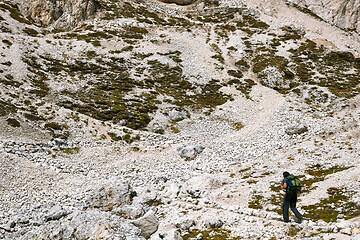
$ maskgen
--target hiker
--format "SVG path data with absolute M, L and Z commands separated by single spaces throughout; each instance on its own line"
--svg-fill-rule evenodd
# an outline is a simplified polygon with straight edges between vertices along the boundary
M 298 211 L 296 207 L 297 197 L 297 188 L 295 187 L 291 187 L 292 185 L 290 178 L 289 180 L 290 173 L 288 172 L 284 172 L 283 175 L 284 178 L 282 182 L 281 189 L 285 189 L 285 195 L 283 203 L 283 218 L 284 222 L 290 222 L 289 217 L 289 206 L 291 210 L 295 215 L 298 223 L 301 223 L 303 217 Z

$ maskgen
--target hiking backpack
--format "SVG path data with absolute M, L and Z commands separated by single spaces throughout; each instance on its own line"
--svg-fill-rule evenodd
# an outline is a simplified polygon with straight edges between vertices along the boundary
M 292 190 L 296 190 L 297 192 L 301 192 L 301 183 L 299 179 L 295 176 L 294 175 L 290 175 L 287 177 L 289 181 L 288 182 L 288 189 L 292 191 Z

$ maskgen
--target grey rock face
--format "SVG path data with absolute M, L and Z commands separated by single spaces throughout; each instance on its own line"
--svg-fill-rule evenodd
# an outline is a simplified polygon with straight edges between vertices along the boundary
M 360 1 L 356 0 L 322 0 L 318 1 L 310 0 L 287 0 L 291 4 L 296 4 L 302 7 L 306 7 L 314 13 L 326 21 L 332 23 L 341 28 L 346 29 L 351 29 L 355 30 L 360 34 Z
M 196 157 L 206 148 L 198 144 L 185 144 L 185 145 L 178 147 L 177 150 L 181 158 L 185 158 L 185 160 L 192 160 L 196 158 Z
M 95 0 L 38 0 L 34 1 L 20 1 L 20 7 L 22 11 L 37 23 L 48 26 L 49 25 L 54 24 L 54 27 L 58 29 L 69 29 L 75 26 L 79 23 L 90 18 L 100 7 L 100 3 Z
M 147 239 L 150 238 L 151 235 L 157 231 L 159 224 L 159 222 L 155 214 L 155 211 L 151 210 L 148 212 L 142 217 L 132 222 L 134 225 L 140 229 L 141 229 L 141 235 Z

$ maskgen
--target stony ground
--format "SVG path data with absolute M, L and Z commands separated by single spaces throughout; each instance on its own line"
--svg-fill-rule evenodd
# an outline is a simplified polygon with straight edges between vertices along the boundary
M 8 100 L 20 109 L 1 116 L 0 123 L 0 239 L 7 239 L 200 239 L 360 239 L 359 205 L 360 201 L 360 170 L 359 166 L 360 144 L 360 99 L 357 95 L 347 98 L 338 96 L 322 86 L 311 92 L 311 86 L 302 88 L 300 96 L 296 91 L 283 92 L 266 85 L 260 75 L 248 71 L 243 74 L 256 83 L 247 94 L 230 85 L 221 86 L 221 92 L 233 96 L 223 104 L 209 105 L 202 108 L 179 108 L 164 100 L 157 110 L 150 113 L 151 121 L 146 129 L 132 129 L 116 121 L 105 121 L 81 111 L 58 105 L 62 90 L 80 88 L 89 83 L 80 77 L 74 80 L 65 71 L 51 73 L 47 82 L 51 90 L 46 97 L 27 95 L 27 91 L 34 83 L 27 79 L 24 87 L 4 83 L 1 87 L 1 107 Z M 218 40 L 217 25 L 211 23 L 190 33 L 170 27 L 149 26 L 144 23 L 135 26 L 144 26 L 152 31 L 149 38 L 137 43 L 135 52 L 158 54 L 149 58 L 175 64 L 159 52 L 166 52 L 170 49 L 181 50 L 183 73 L 197 83 L 207 83 L 211 77 L 221 78 L 230 67 L 235 58 L 244 54 L 240 51 L 225 56 L 225 64 L 218 63 L 210 56 L 215 53 L 210 44 L 218 44 L 223 51 L 229 46 L 244 47 L 243 32 L 231 35 L 226 43 Z M 20 25 L 13 24 L 11 33 L 1 33 L 2 39 L 11 39 L 13 43 L 9 48 L 3 40 L 2 61 L 11 60 L 10 70 L 4 67 L 2 74 L 11 71 L 18 82 L 29 73 L 21 70 L 29 63 L 21 59 L 29 54 L 58 53 L 54 58 L 70 62 L 83 52 L 95 51 L 97 56 L 129 46 L 122 39 L 102 40 L 100 49 L 85 41 L 57 38 L 50 34 L 45 37 L 29 37 L 16 32 Z M 299 15 L 293 23 L 306 29 L 306 37 L 315 41 L 324 39 L 338 50 L 350 49 L 358 57 L 360 44 L 354 36 L 314 19 L 287 6 L 279 4 L 279 9 L 262 14 L 260 18 L 271 25 L 271 31 L 276 32 L 289 17 Z M 280 213 L 283 193 L 279 188 L 283 171 L 288 171 L 300 177 L 304 186 L 298 202 L 298 209 L 306 217 L 302 223 L 283 224 Z M 120 18 L 112 22 L 92 20 L 92 24 L 100 28 L 132 25 L 129 19 Z M 269 35 L 256 33 L 251 39 L 252 43 L 265 43 Z M 37 105 L 36 116 L 46 118 L 31 120 L 26 113 L 35 114 L 24 100 L 29 100 L 33 108 Z M 119 56 L 133 58 L 132 52 L 123 52 Z M 62 128 L 48 124 L 55 122 L 68 125 Z M 135 88 L 127 97 L 137 96 Z M 75 102 L 83 99 L 68 95 Z M 151 5 L 163 9 L 165 4 Z M 248 1 L 249 7 L 254 7 L 254 2 Z M 2 12 L 2 18 L 7 19 L 8 15 Z M 349 41 L 340 41 L 344 35 Z M 273 2 L 264 2 L 270 6 L 274 6 Z M 32 43 L 34 39 L 42 44 Z M 64 82 L 61 77 L 69 77 Z M 174 6 L 167 11 L 179 8 Z
M 294 233 L 298 237 L 318 236 L 327 239 L 349 239 L 356 234 L 359 228 L 358 222 L 344 221 L 340 219 L 335 223 L 314 222 L 309 214 L 303 224 L 282 224 L 280 215 L 269 210 L 248 208 L 254 196 L 268 197 L 271 193 L 270 184 L 278 185 L 281 180 L 281 173 L 286 170 L 298 175 L 303 175 L 307 178 L 306 170 L 319 163 L 324 170 L 333 166 L 345 166 L 350 168 L 327 176 L 314 190 L 300 196 L 299 209 L 304 213 L 303 206 L 314 204 L 329 197 L 326 191 L 329 187 L 344 188 L 352 192 L 350 201 L 359 202 L 359 170 L 358 166 L 359 150 L 359 130 L 358 123 L 359 110 L 352 105 L 332 117 L 316 118 L 300 105 L 298 109 L 291 109 L 294 104 L 277 93 L 264 87 L 253 89 L 254 99 L 251 104 L 244 104 L 247 100 L 241 97 L 220 107 L 208 117 L 189 119 L 178 124 L 179 134 L 160 135 L 140 132 L 141 139 L 129 145 L 105 141 L 99 142 L 80 142 L 70 143 L 80 151 L 68 152 L 62 150 L 55 144 L 48 146 L 43 152 L 28 151 L 36 148 L 40 141 L 22 140 L 4 136 L 2 141 L 1 168 L 2 182 L 1 186 L 2 229 L 3 236 L 17 235 L 28 230 L 35 231 L 48 223 L 41 218 L 56 204 L 72 212 L 85 207 L 84 199 L 88 198 L 92 190 L 114 185 L 118 181 L 129 183 L 140 196 L 142 204 L 156 206 L 160 225 L 156 233 L 150 239 L 159 239 L 159 236 L 166 235 L 165 239 L 176 239 L 175 231 L 186 232 L 189 228 L 207 229 L 212 227 L 229 230 L 233 236 L 238 236 L 242 239 L 286 239 Z M 185 143 L 198 143 L 206 148 L 195 160 L 183 160 L 175 149 Z M 289 135 L 284 132 L 287 128 L 299 122 L 309 127 L 309 132 L 298 135 Z M 237 132 L 230 123 L 240 121 L 246 126 Z M 271 203 L 264 200 L 256 203 L 265 208 Z M 273 210 L 280 209 L 280 204 L 269 208 Z M 11 223 L 17 224 L 12 228 Z M 65 221 L 61 218 L 57 221 Z

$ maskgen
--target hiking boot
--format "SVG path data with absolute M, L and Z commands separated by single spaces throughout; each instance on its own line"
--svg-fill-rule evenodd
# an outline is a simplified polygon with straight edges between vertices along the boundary
M 301 218 L 296 218 L 296 221 L 294 222 L 298 223 L 302 223 L 303 219 L 303 217 L 299 217 Z

